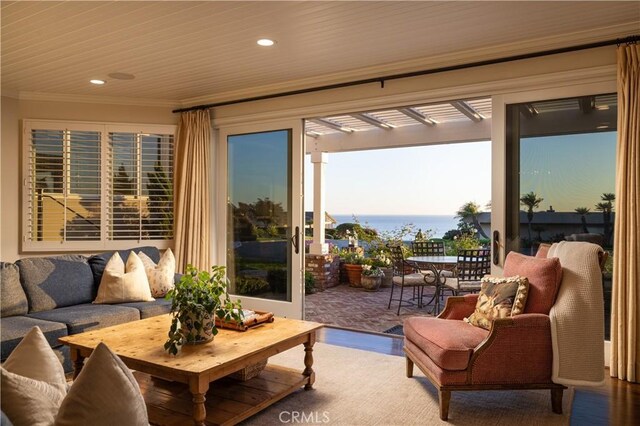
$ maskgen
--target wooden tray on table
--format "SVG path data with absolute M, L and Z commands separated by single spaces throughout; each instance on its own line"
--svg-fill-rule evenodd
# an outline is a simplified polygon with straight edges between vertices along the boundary
M 217 318 L 215 320 L 216 327 L 241 331 L 245 331 L 252 327 L 265 323 L 269 323 L 274 322 L 274 314 L 271 312 L 257 311 L 253 311 L 255 314 L 248 318 L 244 319 L 240 322 L 232 321 L 227 321 L 221 320 Z

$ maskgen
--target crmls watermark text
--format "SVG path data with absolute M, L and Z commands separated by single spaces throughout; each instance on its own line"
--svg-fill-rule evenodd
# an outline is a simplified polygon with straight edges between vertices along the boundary
M 291 424 L 325 424 L 330 421 L 329 412 L 325 411 L 321 412 L 315 411 L 306 412 L 292 411 L 282 411 L 279 416 L 280 423 Z

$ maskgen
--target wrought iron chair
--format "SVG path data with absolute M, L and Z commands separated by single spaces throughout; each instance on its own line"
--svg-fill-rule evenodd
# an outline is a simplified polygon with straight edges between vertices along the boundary
M 418 307 L 422 308 L 422 298 L 425 286 L 435 286 L 435 278 L 433 274 L 421 273 L 416 264 L 405 259 L 401 246 L 397 245 L 389 245 L 393 267 L 393 273 L 392 284 L 388 309 L 390 309 L 393 301 L 398 301 L 398 306 L 397 315 L 399 315 L 403 302 L 410 305 L 414 305 L 413 300 L 417 298 Z M 403 299 L 404 291 L 405 287 L 411 287 L 413 291 L 412 299 L 408 300 Z M 393 298 L 394 291 L 396 286 L 400 287 L 400 294 L 399 298 Z
M 412 251 L 415 256 L 445 256 L 445 246 L 443 241 L 413 241 L 412 244 Z
M 470 250 L 460 250 L 457 257 L 457 263 L 453 277 L 447 278 L 444 284 L 446 288 L 451 290 L 455 296 L 464 292 L 471 293 L 479 291 L 481 286 L 481 278 L 490 273 L 491 269 L 490 249 L 472 249 Z

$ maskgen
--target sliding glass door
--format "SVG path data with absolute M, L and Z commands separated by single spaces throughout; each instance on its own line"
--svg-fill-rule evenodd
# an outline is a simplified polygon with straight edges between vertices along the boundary
M 615 220 L 615 177 L 617 97 L 614 92 L 591 95 L 511 103 L 505 105 L 506 129 L 506 192 L 505 229 L 506 252 L 513 251 L 534 255 L 540 244 L 562 241 L 588 241 L 599 245 L 610 254 L 604 270 L 605 335 L 608 340 L 611 297 L 613 231 Z
M 225 186 L 221 186 L 225 202 L 218 207 L 224 210 L 224 221 L 218 229 L 225 229 L 224 246 L 221 252 L 230 281 L 230 292 L 242 300 L 245 308 L 272 311 L 278 315 L 296 318 L 302 318 L 302 286 L 304 246 L 302 230 L 302 145 L 301 122 L 259 126 L 245 126 L 221 130 L 220 147 L 224 154 L 220 161 L 226 171 L 224 178 Z

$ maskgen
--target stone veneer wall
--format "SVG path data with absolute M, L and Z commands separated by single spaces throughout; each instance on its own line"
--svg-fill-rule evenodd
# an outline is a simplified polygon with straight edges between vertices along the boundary
M 310 254 L 306 254 L 305 263 L 305 270 L 313 275 L 315 279 L 315 285 L 316 291 L 323 291 L 328 288 L 333 287 L 339 284 L 339 271 L 340 259 L 338 255 L 332 254 L 316 255 Z

